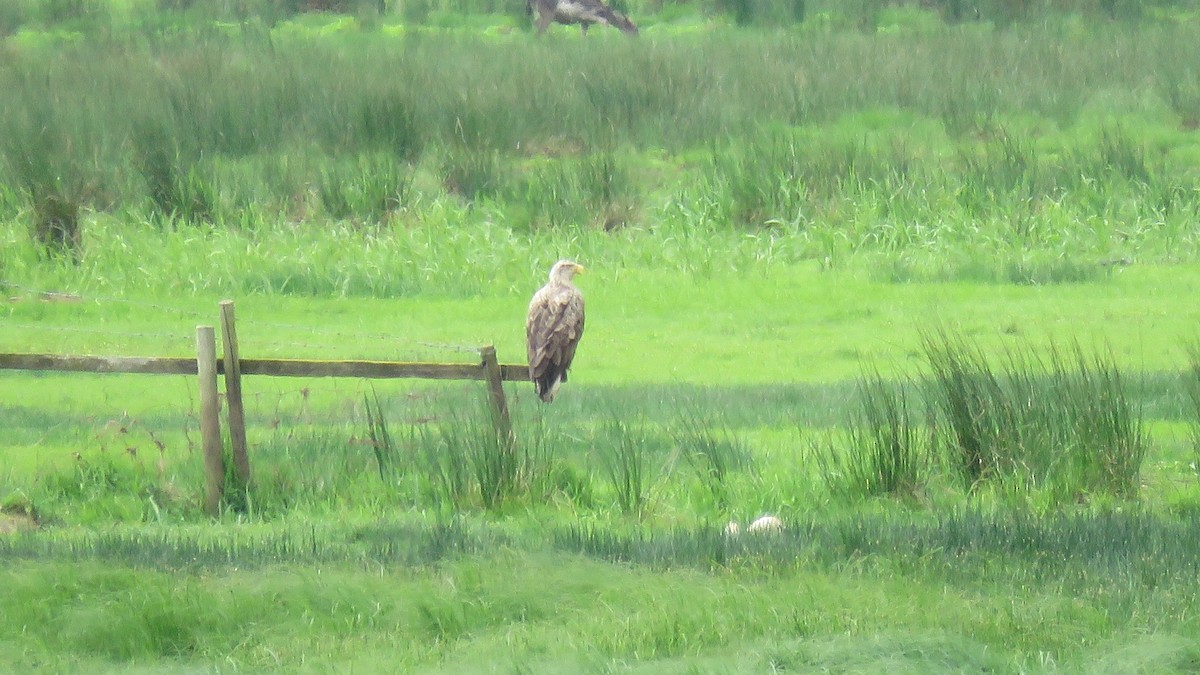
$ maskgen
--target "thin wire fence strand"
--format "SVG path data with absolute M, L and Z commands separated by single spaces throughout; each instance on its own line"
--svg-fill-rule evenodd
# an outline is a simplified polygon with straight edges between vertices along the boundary
M 307 342 L 266 338 L 256 339 L 243 329 L 239 334 L 239 350 L 244 353 L 255 348 L 276 353 L 280 347 L 325 352 L 335 349 L 342 344 L 353 342 L 356 348 L 372 352 L 384 349 L 395 351 L 397 337 L 384 334 L 354 333 L 331 331 L 320 331 L 321 335 L 336 339 L 329 342 Z M 193 345 L 194 339 L 190 334 L 169 332 L 141 332 L 94 328 L 84 328 L 23 322 L 6 322 L 2 325 L 9 328 L 54 334 L 71 334 L 92 335 L 131 340 L 148 340 L 165 341 L 189 347 Z M 444 354 L 478 354 L 481 346 L 416 341 L 406 344 L 400 355 L 411 357 L 390 360 L 415 360 L 421 353 L 416 348 Z M 269 325 L 257 323 L 253 325 Z
M 174 341 L 186 341 L 190 338 L 173 332 L 136 332 L 94 328 L 82 328 L 50 325 L 34 323 L 10 322 L 6 321 L 3 325 L 9 328 L 56 333 L 72 333 L 132 338 L 157 339 L 162 339 Z
M 59 302 L 85 302 L 100 305 L 119 305 L 143 309 L 150 309 L 165 313 L 170 313 L 183 317 L 201 320 L 212 315 L 200 311 L 175 305 L 128 299 L 119 297 L 86 293 L 77 293 L 31 287 L 6 281 L 0 280 L 0 288 L 7 292 L 14 290 L 19 291 L 27 295 L 45 299 L 53 299 Z
M 372 332 L 347 331 L 303 324 L 283 323 L 254 319 L 246 323 L 251 326 L 306 332 L 312 335 L 319 335 L 337 338 L 354 338 L 365 341 L 396 341 L 396 336 L 392 334 Z M 478 352 L 481 345 L 473 345 L 418 341 L 410 343 L 416 346 L 448 352 Z
M 264 321 L 255 319 L 242 325 L 251 329 L 239 331 L 240 351 L 257 348 L 273 353 L 284 347 L 305 350 L 328 351 L 348 342 L 371 353 L 381 349 L 395 352 L 397 336 L 373 331 L 350 331 L 303 324 Z M 178 306 L 102 295 L 73 293 L 37 288 L 0 280 L 0 287 L 7 292 L 17 291 L 28 295 L 46 298 L 70 298 L 72 302 L 84 302 L 101 305 L 116 305 L 153 310 L 202 322 L 216 323 L 218 312 L 208 313 Z M 193 340 L 189 334 L 68 327 L 25 322 L 17 323 L 5 321 L 4 326 L 29 331 L 44 331 L 49 333 L 88 334 L 142 340 L 165 340 L 191 346 Z M 404 353 L 410 357 L 398 359 L 394 353 L 386 360 L 415 360 L 419 357 L 414 348 L 454 354 L 477 354 L 482 344 L 476 345 L 417 341 L 407 343 Z M 254 327 L 306 333 L 310 335 L 330 338 L 332 343 L 269 339 L 255 340 L 252 332 Z

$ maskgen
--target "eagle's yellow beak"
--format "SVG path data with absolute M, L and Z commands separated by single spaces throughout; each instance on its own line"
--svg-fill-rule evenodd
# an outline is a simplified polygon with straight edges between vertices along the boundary
M 587 268 L 580 264 L 576 264 L 576 274 L 584 274 L 587 272 Z

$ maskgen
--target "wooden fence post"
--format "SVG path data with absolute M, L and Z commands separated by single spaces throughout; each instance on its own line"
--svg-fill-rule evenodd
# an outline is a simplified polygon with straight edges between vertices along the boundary
M 205 510 L 211 516 L 219 515 L 224 488 L 225 475 L 220 428 L 214 329 L 210 326 L 197 326 L 197 366 L 201 408 L 200 413 L 200 426 L 206 478 Z
M 493 414 L 493 421 L 499 438 L 506 444 L 511 444 L 513 437 L 511 422 L 503 386 L 503 380 L 494 345 L 488 345 L 480 348 L 480 353 L 489 391 L 489 397 Z
M 220 303 L 220 310 L 223 340 L 223 361 L 228 420 L 232 459 L 239 490 L 246 490 L 251 484 L 251 473 L 248 455 L 241 381 L 241 371 L 236 330 L 234 303 L 230 300 L 225 300 Z

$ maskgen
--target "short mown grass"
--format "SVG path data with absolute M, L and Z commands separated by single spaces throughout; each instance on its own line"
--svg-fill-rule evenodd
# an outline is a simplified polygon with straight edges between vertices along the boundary
M 781 538 L 728 541 L 716 526 L 665 533 L 580 526 L 552 529 L 550 538 L 496 524 L 395 521 L 266 532 L 250 527 L 187 534 L 153 529 L 103 533 L 38 533 L 0 540 L 5 579 L 3 645 L 19 639 L 28 651 L 9 654 L 20 667 L 51 664 L 58 667 L 201 662 L 216 653 L 237 667 L 288 667 L 302 663 L 417 668 L 465 667 L 488 655 L 539 669 L 651 659 L 658 667 L 755 669 L 786 663 L 805 668 L 884 667 L 1027 669 L 1069 669 L 1103 659 L 1147 659 L 1144 666 L 1161 671 L 1180 669 L 1190 648 L 1186 617 L 1195 610 L 1195 522 L 1134 512 L 1084 514 L 1046 519 L 967 510 L 935 515 L 901 514 L 796 520 Z M 1152 646 L 1132 636 L 1143 631 L 1179 635 L 1175 648 L 1130 654 Z M 266 622 L 274 626 L 270 634 L 245 628 Z M 281 606 L 302 619 L 280 622 Z M 316 561 L 323 567 L 319 575 L 304 568 Z M 1039 589 L 1013 595 L 1008 588 Z

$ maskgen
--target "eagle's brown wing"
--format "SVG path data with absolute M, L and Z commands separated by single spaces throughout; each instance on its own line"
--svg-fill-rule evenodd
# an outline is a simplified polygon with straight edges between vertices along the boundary
M 567 371 L 571 364 L 584 328 L 584 301 L 581 293 L 572 286 L 560 287 L 545 287 L 536 293 L 530 304 L 527 320 L 527 352 L 531 379 L 539 396 L 546 401 L 552 400 L 557 383 L 567 380 Z

